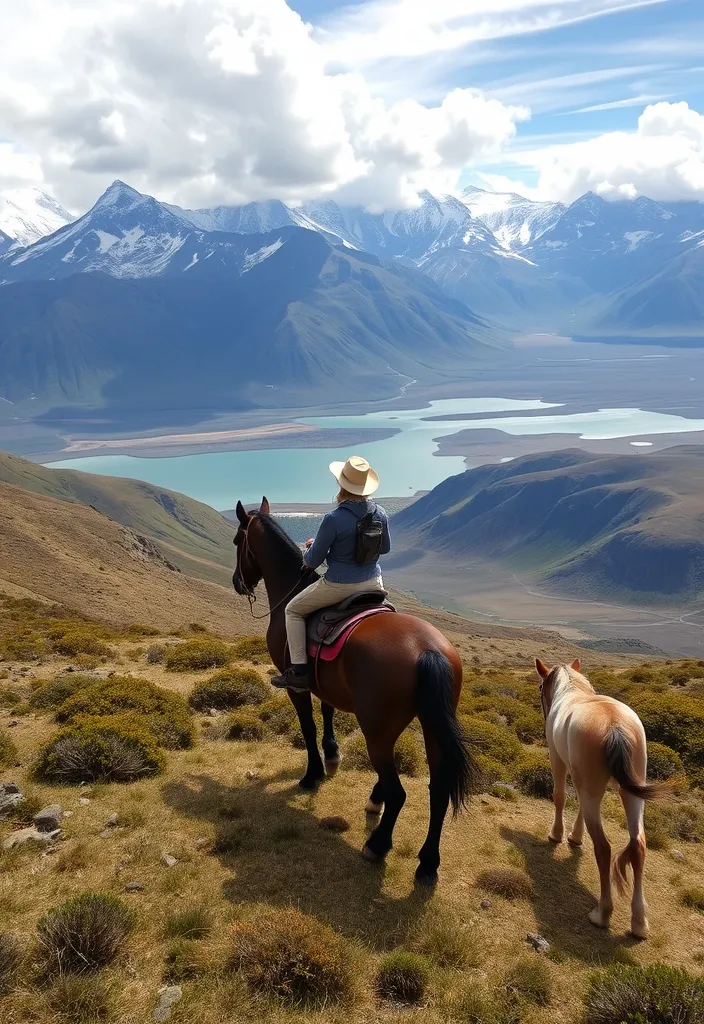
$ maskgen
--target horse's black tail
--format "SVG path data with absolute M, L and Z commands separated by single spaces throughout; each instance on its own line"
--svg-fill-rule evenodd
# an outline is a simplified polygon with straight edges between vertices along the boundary
M 454 816 L 465 806 L 479 776 L 479 769 L 468 747 L 467 740 L 457 719 L 454 704 L 454 673 L 448 658 L 440 652 L 429 650 L 422 653 L 417 661 L 418 683 L 419 717 L 424 730 L 435 739 L 439 750 L 439 769 L 442 780 L 448 788 Z

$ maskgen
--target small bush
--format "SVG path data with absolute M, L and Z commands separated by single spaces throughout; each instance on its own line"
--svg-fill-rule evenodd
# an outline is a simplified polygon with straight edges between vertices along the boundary
M 397 739 L 394 751 L 394 762 L 398 772 L 412 777 L 417 776 L 422 769 L 424 758 L 421 746 L 416 736 L 411 732 L 407 730 Z M 369 760 L 365 736 L 358 730 L 345 741 L 343 755 L 343 767 L 347 769 L 354 769 L 362 771 L 373 771 L 372 766 Z
M 263 739 L 266 732 L 264 724 L 254 715 L 246 711 L 238 711 L 230 715 L 227 720 L 226 727 L 226 737 L 231 740 L 252 741 Z
M 477 885 L 484 890 L 501 896 L 509 900 L 522 899 L 531 899 L 533 895 L 533 886 L 530 877 L 524 872 L 518 869 L 507 867 L 499 867 L 483 871 L 477 878 Z
M 683 842 L 704 843 L 704 808 L 700 802 L 693 802 L 678 801 L 667 804 L 646 804 L 645 813 L 645 830 L 649 845 L 653 848 L 653 835 L 659 835 Z M 668 842 L 661 848 L 667 848 Z
M 181 695 L 168 691 L 144 679 L 117 676 L 110 679 L 96 682 L 90 687 L 81 689 L 64 703 L 57 711 L 56 720 L 62 723 L 71 723 L 83 716 L 111 716 L 124 713 L 132 713 L 143 717 L 146 725 L 153 733 L 160 745 L 173 749 L 190 747 L 193 743 L 194 731 L 185 700 Z
M 452 1003 L 453 1019 L 462 1024 L 515 1024 L 517 1014 L 509 1012 L 508 1008 L 498 994 L 490 994 L 475 982 L 471 980 L 455 998 Z
M 694 977 L 684 970 L 662 964 L 646 966 L 615 964 L 593 977 L 585 1002 L 584 1024 L 700 1024 L 704 1016 L 704 979 Z
M 677 776 L 683 776 L 685 772 L 683 761 L 678 753 L 670 747 L 656 742 L 647 742 L 647 774 L 649 779 L 656 780 L 665 780 Z
M 698 911 L 704 913 L 704 888 L 700 887 L 691 887 L 685 889 L 680 892 L 679 897 L 680 901 L 684 906 Z
M 275 697 L 266 701 L 257 708 L 257 716 L 265 723 L 271 731 L 278 735 L 286 735 L 292 732 L 298 725 L 297 712 L 287 697 Z
M 113 1011 L 112 995 L 102 979 L 88 976 L 67 974 L 58 978 L 49 994 L 48 1000 L 50 1007 L 71 1024 L 93 1024 L 110 1019 Z
M 83 718 L 77 724 L 62 731 L 40 750 L 35 769 L 38 778 L 61 784 L 87 781 L 130 782 L 163 771 L 164 761 L 152 733 L 128 714 L 96 718 Z
M 18 975 L 22 960 L 22 952 L 20 944 L 12 935 L 0 931 L 0 995 L 6 994 L 18 980 Z
M 253 669 L 229 669 L 220 672 L 196 686 L 189 698 L 189 703 L 192 708 L 201 711 L 213 708 L 221 710 L 236 708 L 244 706 L 254 706 L 264 704 L 270 692 L 270 688 Z
M 376 977 L 376 989 L 380 997 L 392 1001 L 411 1004 L 420 1002 L 425 994 L 430 978 L 430 968 L 427 959 L 419 954 L 400 950 L 396 950 L 383 957 L 379 965 Z
M 692 767 L 704 767 L 704 746 L 701 741 L 704 734 L 704 705 L 698 697 L 683 693 L 670 692 L 660 694 L 652 693 L 632 695 L 632 705 L 641 718 L 649 739 L 668 746 L 681 755 L 688 770 Z
M 53 647 L 56 653 L 69 657 L 73 657 L 79 654 L 95 655 L 99 657 L 105 657 L 111 654 L 111 650 L 101 639 L 88 629 L 71 629 L 53 641 Z
M 19 633 L 5 638 L 2 647 L 5 657 L 10 660 L 23 661 L 33 661 L 42 657 L 47 653 L 47 643 L 44 637 L 39 634 L 31 633 Z
M 29 706 L 36 710 L 56 710 L 78 691 L 87 687 L 95 685 L 96 681 L 95 677 L 79 673 L 63 673 L 51 680 L 45 681 L 36 680 L 32 684 L 33 690 L 28 699 Z
M 232 651 L 221 641 L 214 638 L 198 638 L 185 641 L 180 644 L 169 646 L 165 654 L 165 663 L 167 671 L 180 672 L 218 668 L 226 665 L 232 660 Z
M 287 909 L 282 911 L 265 913 L 255 919 L 238 922 L 233 929 L 234 949 L 230 965 L 239 972 L 252 990 L 294 1006 L 322 1007 L 330 1003 L 351 1000 L 354 988 L 354 969 L 348 944 L 329 927 L 295 909 Z
M 111 963 L 115 958 L 134 925 L 134 915 L 122 900 L 110 894 L 87 892 L 68 900 L 52 910 L 40 920 L 37 929 L 40 944 L 48 967 L 63 973 L 78 974 L 99 969 Z
M 18 751 L 14 742 L 4 727 L 0 733 L 0 768 L 6 768 L 14 766 L 17 762 L 18 758 Z
M 163 973 L 164 981 L 171 984 L 179 984 L 197 977 L 204 972 L 205 962 L 202 952 L 194 943 L 184 940 L 176 940 L 170 944 L 166 954 Z
M 164 929 L 165 937 L 169 939 L 182 939 L 195 940 L 207 937 L 212 929 L 211 917 L 208 911 L 200 907 L 194 907 L 189 909 L 175 912 L 167 918 Z
M 460 722 L 468 738 L 471 748 L 475 753 L 489 758 L 504 768 L 513 769 L 519 762 L 523 754 L 523 749 L 517 737 L 505 727 L 492 724 L 478 717 L 461 715 Z
M 265 636 L 246 636 L 240 638 L 235 641 L 232 648 L 235 658 L 243 660 L 250 660 L 254 659 L 270 661 L 270 656 L 267 645 Z
M 152 637 L 159 636 L 160 630 L 155 627 L 138 623 L 131 623 L 125 627 L 124 632 L 127 637 Z
M 553 778 L 550 764 L 547 758 L 534 755 L 524 760 L 519 766 L 516 776 L 516 783 L 521 793 L 534 798 L 551 799 L 553 790 Z
M 535 956 L 518 960 L 510 969 L 504 978 L 503 985 L 509 1005 L 519 1003 L 529 1003 L 542 1006 L 548 1005 L 551 999 L 552 985 L 552 978 L 548 967 L 544 960 Z
M 147 648 L 146 655 L 146 660 L 148 664 L 158 664 L 164 662 L 167 648 L 162 644 L 152 644 Z

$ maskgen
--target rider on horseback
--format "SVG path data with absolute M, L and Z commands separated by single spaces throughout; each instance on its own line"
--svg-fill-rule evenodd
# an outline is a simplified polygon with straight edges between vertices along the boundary
M 324 516 L 315 539 L 307 542 L 304 561 L 307 568 L 316 569 L 325 561 L 327 565 L 327 573 L 289 601 L 285 611 L 286 627 L 291 664 L 284 672 L 271 680 L 273 686 L 301 691 L 310 689 L 306 643 L 306 617 L 318 609 L 337 604 L 354 595 L 384 590 L 378 556 L 389 552 L 391 547 L 387 516 L 383 508 L 370 498 L 379 486 L 379 478 L 366 460 L 358 456 L 353 456 L 345 462 L 332 462 L 329 468 L 340 486 L 337 498 L 337 507 Z

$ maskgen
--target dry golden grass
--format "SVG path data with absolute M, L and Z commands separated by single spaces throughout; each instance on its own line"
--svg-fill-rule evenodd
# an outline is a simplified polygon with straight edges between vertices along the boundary
M 649 852 L 645 880 L 653 939 L 641 945 L 628 938 L 629 904 L 618 900 L 611 932 L 596 931 L 586 920 L 599 888 L 590 842 L 580 851 L 546 842 L 553 812 L 549 802 L 520 796 L 511 801 L 489 796 L 474 798 L 467 812 L 444 828 L 440 884 L 433 893 L 413 886 L 415 859 L 429 824 L 426 768 L 402 781 L 409 795 L 395 831 L 395 845 L 384 866 L 371 866 L 359 854 L 371 827 L 363 811 L 374 777 L 365 771 L 344 770 L 310 796 L 297 788 L 306 758 L 285 736 L 233 743 L 203 724 L 221 721 L 194 716 L 200 737 L 192 750 L 168 751 L 165 774 L 129 785 L 53 787 L 29 780 L 36 751 L 57 730 L 49 711 L 27 706 L 33 677 L 53 678 L 70 660 L 50 654 L 41 665 L 4 662 L 0 687 L 15 690 L 21 706 L 0 707 L 0 728 L 14 717 L 18 724 L 12 731 L 21 767 L 3 771 L 27 792 L 29 809 L 57 801 L 72 815 L 64 821 L 65 839 L 52 851 L 27 848 L 0 856 L 0 932 L 14 935 L 30 954 L 2 1003 L 6 1024 L 61 1024 L 68 1006 L 95 1006 L 114 1024 L 140 1024 L 151 1019 L 159 988 L 167 981 L 181 984 L 184 997 L 173 1012 L 173 1024 L 303 1023 L 320 1024 L 436 1024 L 467 1019 L 459 1011 L 505 987 L 512 964 L 539 957 L 525 942 L 527 932 L 540 932 L 552 945 L 542 973 L 553 980 L 549 1006 L 528 1002 L 522 1013 L 526 1024 L 573 1024 L 592 968 L 624 959 L 639 964 L 665 962 L 699 972 L 704 954 L 704 916 L 679 899 L 704 884 L 704 845 L 677 840 L 685 859 L 675 861 L 668 850 Z M 296 1012 L 250 991 L 231 967 L 234 923 L 292 907 L 330 926 L 355 953 L 357 993 L 353 1006 Z M 136 913 L 136 925 L 116 963 L 102 971 L 95 986 L 69 988 L 41 980 L 32 964 L 37 922 L 48 910 L 84 891 L 107 892 L 123 898 Z M 430 980 L 419 1008 L 404 1008 L 376 997 L 374 980 L 384 954 L 400 948 L 422 954 L 430 965 Z M 98 667 L 99 674 L 131 672 L 186 697 L 209 672 L 167 673 L 163 664 L 147 662 L 146 650 L 124 665 L 135 637 L 111 639 L 112 656 Z M 490 908 L 479 907 L 487 895 L 477 882 L 489 868 L 523 873 L 533 886 L 528 898 L 509 900 L 492 892 Z M 467 674 L 469 688 L 484 674 L 499 688 L 510 684 L 530 700 L 525 667 Z M 620 816 L 616 812 L 604 823 L 615 850 L 627 842 Z M 318 827 L 321 818 L 343 815 L 352 827 L 340 833 Z M 267 665 L 242 664 L 267 681 Z M 208 927 L 190 927 L 194 907 Z M 163 854 L 177 858 L 176 866 L 166 867 Z M 143 890 L 125 892 L 130 882 L 139 882 Z M 15 826 L 0 824 L 0 840 Z M 178 643 L 178 638 L 159 637 L 157 643 Z M 113 813 L 119 824 L 105 829 Z

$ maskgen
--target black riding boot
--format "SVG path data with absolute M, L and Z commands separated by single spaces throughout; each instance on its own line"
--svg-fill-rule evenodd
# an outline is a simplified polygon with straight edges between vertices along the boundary
M 295 692 L 305 692 L 310 690 L 310 685 L 308 669 L 308 664 L 303 665 L 291 665 L 281 674 L 273 677 L 270 681 L 274 687 L 291 689 Z

